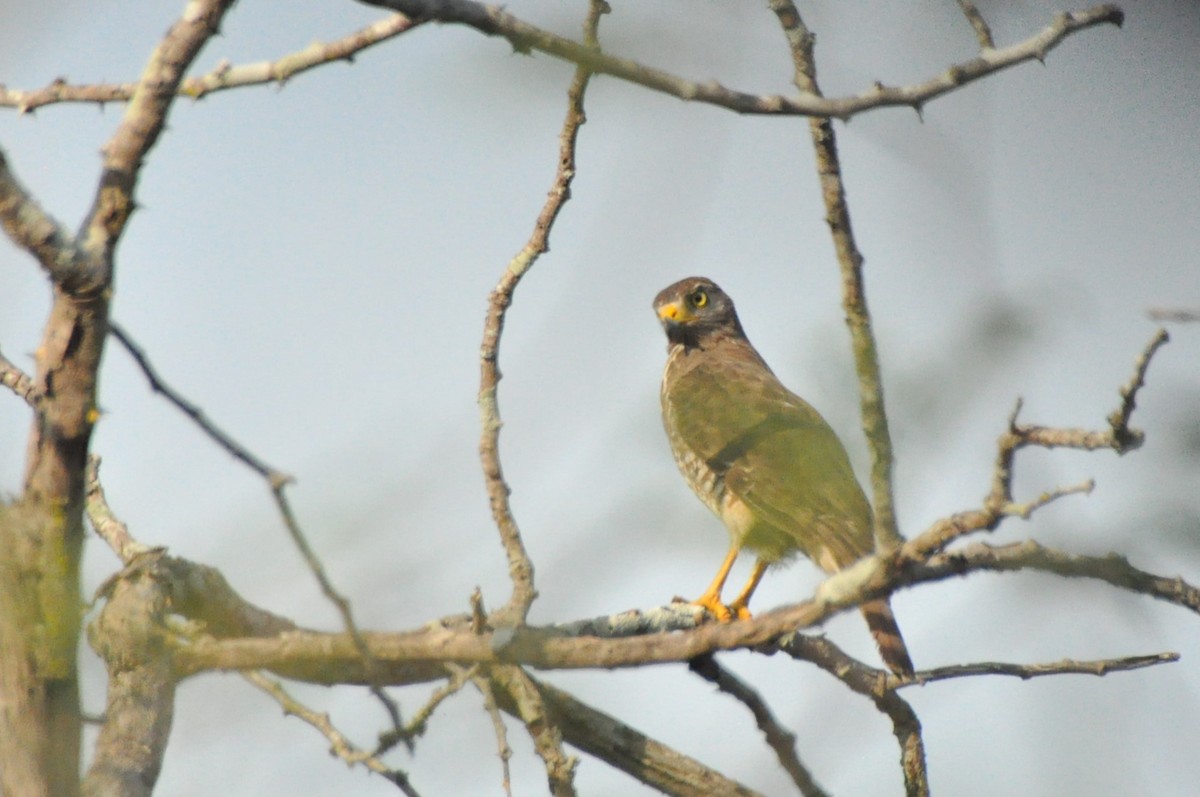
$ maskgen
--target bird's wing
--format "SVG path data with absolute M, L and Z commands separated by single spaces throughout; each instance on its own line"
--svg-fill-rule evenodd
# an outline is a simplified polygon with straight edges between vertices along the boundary
M 683 375 L 673 392 L 686 398 L 676 421 L 681 437 L 723 477 L 725 488 L 751 509 L 758 520 L 793 539 L 795 546 L 823 567 L 847 565 L 873 550 L 870 508 L 851 467 L 847 453 L 833 430 L 812 406 L 786 389 L 758 357 L 718 358 Z

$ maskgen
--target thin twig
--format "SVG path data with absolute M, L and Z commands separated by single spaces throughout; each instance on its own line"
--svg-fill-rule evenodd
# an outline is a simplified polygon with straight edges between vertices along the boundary
M 896 685 L 900 688 L 942 680 L 985 675 L 1011 676 L 1026 680 L 1038 677 L 1068 674 L 1082 674 L 1103 676 L 1111 672 L 1129 671 L 1178 661 L 1181 655 L 1172 651 L 1154 654 L 1085 661 L 1066 659 L 1060 661 L 1027 665 L 999 662 L 981 662 L 933 668 L 916 673 L 913 679 Z
M 124 564 L 129 564 L 137 555 L 153 550 L 151 546 L 144 545 L 132 537 L 125 523 L 119 520 L 108 505 L 102 486 L 99 480 L 100 457 L 96 455 L 89 455 L 86 478 L 87 514 L 96 532 L 109 546 Z
M 502 774 L 502 786 L 507 797 L 512 797 L 511 776 L 509 761 L 513 757 L 513 752 L 508 742 L 507 735 L 507 730 L 500 712 L 490 680 L 482 675 L 474 675 L 471 680 L 482 696 L 485 710 L 488 714 L 491 720 L 496 740 L 498 756 L 501 760 Z
M 374 753 L 359 748 L 334 726 L 328 714 L 314 711 L 291 696 L 280 683 L 256 671 L 245 671 L 240 674 L 249 682 L 270 696 L 283 708 L 285 715 L 295 716 L 320 732 L 330 743 L 332 752 L 349 765 L 361 765 L 381 776 L 398 787 L 408 797 L 420 797 L 412 785 L 407 774 L 400 770 L 389 767 Z
M 1090 492 L 1094 485 L 1091 480 L 1049 491 L 1028 502 L 1017 502 L 1012 495 L 1012 482 L 1016 453 L 1027 446 L 1088 450 L 1112 449 L 1122 454 L 1139 447 L 1144 438 L 1143 431 L 1128 426 L 1139 390 L 1144 386 L 1147 370 L 1154 355 L 1169 339 L 1165 330 L 1159 329 L 1135 360 L 1134 375 L 1119 390 L 1121 405 L 1107 417 L 1109 428 L 1101 430 L 1052 427 L 1020 423 L 1018 417 L 1023 403 L 1018 399 L 1008 419 L 1007 428 L 997 439 L 997 453 L 989 492 L 981 509 L 956 514 L 938 521 L 919 537 L 919 545 L 927 547 L 914 550 L 910 542 L 910 556 L 920 558 L 942 549 L 962 536 L 977 531 L 995 529 L 1004 518 L 1013 516 L 1026 518 L 1034 511 L 1063 496 Z
M 419 24 L 401 14 L 392 14 L 344 37 L 328 43 L 314 42 L 304 49 L 271 61 L 234 65 L 224 62 L 204 75 L 183 79 L 177 90 L 178 95 L 198 99 L 215 92 L 243 87 L 274 83 L 283 84 L 296 75 L 323 65 L 342 60 L 351 62 L 358 53 L 410 30 Z M 29 91 L 10 89 L 0 85 L 0 107 L 12 107 L 22 114 L 32 112 L 41 107 L 59 103 L 93 103 L 101 105 L 112 102 L 124 102 L 130 99 L 136 86 L 130 83 L 73 85 L 60 78 L 40 89 Z
M 44 397 L 44 391 L 38 387 L 30 376 L 0 353 L 0 384 L 9 389 L 31 407 L 35 409 Z
M 1117 587 L 1142 594 L 1180 606 L 1200 615 L 1200 590 L 1180 577 L 1169 578 L 1144 571 L 1131 565 L 1123 555 L 1113 553 L 1103 556 L 1091 556 L 1069 553 L 1046 547 L 1033 540 L 1001 546 L 976 543 L 933 556 L 924 562 L 911 564 L 911 573 L 918 581 L 939 580 L 951 574 L 984 571 L 1004 572 L 1022 570 L 1037 570 L 1062 576 L 1098 579 Z
M 975 5 L 971 0 L 956 0 L 960 8 L 974 31 L 981 50 L 991 50 L 995 47 L 992 33 L 989 26 Z
M 568 108 L 561 132 L 557 172 L 547 199 L 536 221 L 533 232 L 525 245 L 509 263 L 489 298 L 480 355 L 481 373 L 478 401 L 480 407 L 482 432 L 479 449 L 491 510 L 507 556 L 513 591 L 509 602 L 501 612 L 504 622 L 517 626 L 524 623 L 536 594 L 533 564 L 525 547 L 509 501 L 510 489 L 504 478 L 499 453 L 499 436 L 501 425 L 497 393 L 501 374 L 498 364 L 500 342 L 507 312 L 517 285 L 541 255 L 549 250 L 549 235 L 557 216 L 570 196 L 570 186 L 575 174 L 575 150 L 579 129 L 585 121 L 584 99 L 591 72 L 581 65 L 576 70 L 568 95 Z M 585 25 L 584 38 L 590 48 L 598 49 L 596 34 L 600 16 L 608 10 L 604 0 L 592 0 Z
M 795 748 L 796 736 L 781 725 L 759 693 L 728 670 L 722 667 L 712 655 L 705 655 L 689 661 L 689 669 L 714 685 L 722 692 L 744 704 L 753 716 L 767 743 L 775 753 L 781 766 L 789 775 L 801 793 L 807 797 L 827 797 L 827 793 L 815 780 L 812 775 L 800 760 Z
M 490 674 L 493 684 L 504 690 L 516 708 L 517 714 L 525 725 L 538 755 L 544 763 L 552 797 L 574 797 L 576 793 L 574 785 L 574 773 L 578 763 L 577 757 L 568 755 L 564 752 L 562 733 L 558 726 L 548 714 L 537 684 L 520 667 L 504 665 L 492 669 Z
M 882 713 L 890 719 L 901 750 L 901 764 L 904 776 L 906 793 L 910 797 L 927 796 L 929 791 L 920 721 L 910 705 L 892 689 L 887 688 L 889 681 L 899 680 L 894 675 L 864 664 L 846 654 L 833 643 L 823 637 L 811 637 L 796 633 L 779 639 L 778 649 L 795 658 L 812 662 L 836 678 L 853 691 L 870 699 Z
M 398 705 L 383 689 L 379 668 L 354 618 L 349 600 L 336 589 L 326 573 L 322 563 L 309 544 L 295 517 L 285 492 L 286 483 L 272 485 L 272 494 L 287 531 L 317 580 L 324 595 L 337 609 L 347 632 L 351 637 L 362 659 L 370 691 L 384 707 L 391 721 L 393 731 L 403 737 L 404 726 Z M 411 739 L 406 739 L 407 744 L 411 747 Z
M 537 690 L 544 705 L 569 744 L 626 773 L 643 783 L 666 794 L 678 797 L 710 797 L 717 794 L 726 797 L 759 797 L 758 793 L 718 772 L 702 762 L 687 756 L 575 698 L 564 691 L 527 675 L 528 679 Z M 500 706 L 511 715 L 517 712 L 516 706 L 508 703 Z M 502 701 L 509 696 L 501 690 L 496 697 Z
M 207 417 L 203 410 L 169 385 L 159 374 L 144 350 L 120 324 L 110 318 L 109 331 L 129 354 L 147 379 L 152 391 L 161 395 L 189 418 L 210 438 L 237 460 L 253 470 L 267 481 L 273 489 L 280 485 L 294 482 L 293 477 L 272 467 L 226 433 Z
M 1200 310 L 1183 308 L 1160 307 L 1158 308 L 1153 308 L 1147 311 L 1147 317 L 1158 322 L 1168 323 L 1172 322 L 1177 323 L 1193 323 L 1200 322 Z
M 430 719 L 438 707 L 447 699 L 461 691 L 465 684 L 477 677 L 479 666 L 463 667 L 449 663 L 446 668 L 450 676 L 445 684 L 434 690 L 424 705 L 419 708 L 410 718 L 402 730 L 398 732 L 394 730 L 381 734 L 375 754 L 380 755 L 391 749 L 400 742 L 406 742 L 411 752 L 412 746 L 411 742 L 425 733 Z
M 1144 436 L 1140 430 L 1131 429 L 1128 425 L 1131 416 L 1136 406 L 1136 395 L 1145 383 L 1145 376 L 1151 360 L 1158 349 L 1169 341 L 1169 335 L 1166 330 L 1160 328 L 1135 362 L 1135 371 L 1129 381 L 1120 389 L 1121 405 L 1108 418 L 1113 438 L 1113 446 L 1117 452 L 1122 454 L 1140 445 Z
M 863 693 L 877 698 L 889 691 L 951 679 L 993 675 L 1015 677 L 1026 680 L 1038 677 L 1075 674 L 1103 676 L 1111 672 L 1123 672 L 1176 662 L 1180 657 L 1179 653 L 1171 652 L 1096 660 L 1082 660 L 1064 659 L 1057 662 L 1022 664 L 1003 662 L 977 662 L 932 668 L 918 671 L 908 678 L 900 678 L 888 671 L 873 667 L 851 656 L 824 636 L 797 634 L 782 637 L 777 646 L 765 646 L 761 650 L 769 653 L 779 649 L 798 659 L 808 661 L 841 680 L 859 684 Z
M 1031 60 L 1041 60 L 1070 34 L 1101 24 L 1121 25 L 1124 13 L 1112 4 L 1058 15 L 1046 28 L 1022 42 L 1005 48 L 982 52 L 973 59 L 951 66 L 940 74 L 917 84 L 895 88 L 878 83 L 858 94 L 839 98 L 826 98 L 802 91 L 798 96 L 758 95 L 728 88 L 716 81 L 697 82 L 627 59 L 614 57 L 520 20 L 499 6 L 464 0 L 360 0 L 369 5 L 397 10 L 417 20 L 462 24 L 486 34 L 504 37 L 517 52 L 537 51 L 583 66 L 595 74 L 607 74 L 683 100 L 710 104 L 744 114 L 821 116 L 844 119 L 875 108 L 902 106 L 919 110 L 928 102 L 962 86 L 1006 68 Z

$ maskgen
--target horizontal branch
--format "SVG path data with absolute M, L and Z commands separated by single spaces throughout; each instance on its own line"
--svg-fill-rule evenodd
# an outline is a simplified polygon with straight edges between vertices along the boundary
M 980 571 L 1008 572 L 1028 569 L 1051 573 L 1059 576 L 1097 579 L 1114 586 L 1174 604 L 1200 614 L 1200 590 L 1179 577 L 1171 578 L 1155 575 L 1132 566 L 1124 556 L 1114 553 L 1103 556 L 1071 554 L 1045 547 L 1031 539 L 1020 543 L 998 546 L 977 543 L 932 557 L 924 563 L 914 563 L 911 575 L 915 577 L 913 583 L 942 579 L 958 570 L 962 574 Z
M 1009 676 L 1027 680 L 1037 677 L 1068 674 L 1082 674 L 1103 676 L 1111 672 L 1120 672 L 1141 669 L 1162 664 L 1178 662 L 1180 654 L 1173 652 L 1161 653 L 1108 659 L 1084 661 L 1069 659 L 1054 662 L 1025 665 L 1001 662 L 982 662 L 933 668 L 919 672 L 912 681 L 898 685 L 902 687 L 956 678 L 986 675 Z
M 406 32 L 420 24 L 400 14 L 392 14 L 344 37 L 328 43 L 314 42 L 304 49 L 274 60 L 238 65 L 223 62 L 206 74 L 184 79 L 176 91 L 178 95 L 198 99 L 215 92 L 237 88 L 274 83 L 282 84 L 294 76 L 326 64 L 338 61 L 352 62 L 355 56 L 368 48 Z M 133 83 L 70 84 L 60 77 L 41 89 L 31 90 L 8 89 L 0 84 L 0 107 L 14 107 L 21 115 L 48 105 L 62 103 L 93 103 L 101 105 L 112 102 L 124 102 L 130 99 L 137 85 Z
M 406 684 L 442 676 L 442 669 L 428 675 L 440 662 L 475 663 L 516 663 L 549 669 L 634 667 L 654 663 L 685 662 L 708 652 L 757 647 L 793 631 L 821 624 L 835 614 L 900 588 L 980 571 L 1038 570 L 1064 576 L 1091 578 L 1200 612 L 1200 590 L 1179 578 L 1170 579 L 1139 570 L 1119 555 L 1091 556 L 1068 554 L 1031 542 L 999 547 L 978 544 L 937 555 L 926 561 L 908 559 L 908 552 L 920 549 L 916 539 L 890 555 L 869 557 L 821 583 L 812 600 L 760 614 L 754 620 L 722 624 L 707 624 L 693 630 L 614 639 L 594 637 L 565 637 L 535 627 L 507 630 L 503 634 L 473 633 L 465 616 L 403 633 L 362 633 L 383 683 Z M 275 638 L 218 640 L 198 639 L 177 650 L 177 664 L 185 675 L 203 671 L 262 668 L 321 683 L 360 682 L 362 657 L 349 635 L 294 632 Z
M 677 98 L 709 104 L 746 114 L 819 116 L 846 119 L 864 111 L 888 106 L 907 106 L 918 110 L 927 102 L 974 81 L 1011 66 L 1031 60 L 1042 61 L 1050 51 L 1072 33 L 1101 24 L 1122 25 L 1124 14 L 1115 5 L 1103 5 L 1082 11 L 1059 14 L 1044 30 L 1020 43 L 1005 48 L 985 50 L 973 59 L 952 66 L 941 74 L 920 83 L 901 87 L 877 84 L 859 94 L 838 98 L 827 98 L 808 92 L 795 96 L 759 95 L 731 89 L 715 81 L 700 83 L 627 59 L 615 57 L 520 20 L 499 6 L 467 0 L 359 0 L 369 5 L 388 8 L 405 14 L 415 20 L 467 25 L 487 35 L 502 36 L 520 53 L 538 51 L 584 67 L 595 73 L 607 74 Z

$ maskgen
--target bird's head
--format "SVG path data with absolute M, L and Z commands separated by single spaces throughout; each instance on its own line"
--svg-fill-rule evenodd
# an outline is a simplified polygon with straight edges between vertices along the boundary
M 662 290 L 655 298 L 653 305 L 671 343 L 691 347 L 724 337 L 740 337 L 744 334 L 731 299 L 722 289 L 709 279 L 701 277 L 691 277 L 677 282 Z

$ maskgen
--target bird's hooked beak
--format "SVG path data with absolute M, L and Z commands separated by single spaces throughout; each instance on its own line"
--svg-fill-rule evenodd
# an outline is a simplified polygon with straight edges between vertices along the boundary
M 680 301 L 671 301 L 660 305 L 657 309 L 657 313 L 660 320 L 664 325 L 677 326 L 691 321 L 695 318 Z

